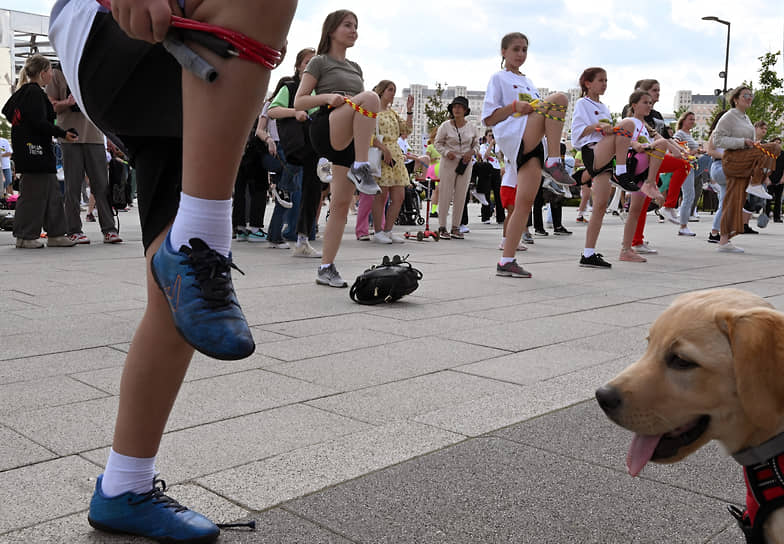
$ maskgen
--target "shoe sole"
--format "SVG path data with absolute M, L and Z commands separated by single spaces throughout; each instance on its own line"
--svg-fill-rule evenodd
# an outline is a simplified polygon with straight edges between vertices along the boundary
M 346 288 L 348 284 L 344 281 L 341 285 L 336 285 L 328 281 L 317 278 L 316 283 L 320 285 L 323 285 L 335 288 Z
M 547 180 L 562 187 L 570 187 L 578 185 L 570 176 L 566 176 L 569 181 L 564 181 L 562 182 L 557 180 L 551 175 L 543 170 L 542 171 L 542 176 Z
M 197 346 L 188 341 L 186 336 L 174 319 L 174 316 L 172 316 L 175 328 L 182 338 L 192 347 L 197 351 L 215 359 L 231 361 L 244 359 L 252 355 L 255 350 L 255 341 L 251 349 L 247 354 L 235 355 L 218 354 Z M 153 265 L 152 264 L 155 258 L 154 254 L 150 266 L 151 273 L 156 284 L 166 300 L 171 312 L 172 310 L 169 299 L 158 278 Z
M 611 264 L 607 266 L 579 263 L 580 268 L 581 267 L 599 269 L 609 269 L 611 268 Z
M 555 231 L 554 234 L 556 236 L 570 236 L 574 233 L 570 232 L 559 232 Z
M 200 537 L 191 538 L 187 540 L 177 539 L 170 537 L 154 537 L 141 533 L 119 530 L 95 521 L 88 515 L 88 524 L 95 529 L 109 534 L 137 536 L 147 538 L 163 544 L 174 544 L 182 542 L 186 542 L 189 544 L 210 544 L 218 540 L 219 534 Z
M 532 276 L 529 272 L 527 275 L 522 274 L 518 274 L 510 272 L 500 271 L 496 271 L 496 275 L 500 277 L 508 277 L 525 279 L 533 277 Z
M 696 236 L 696 233 L 688 233 L 690 234 L 684 233 L 680 233 L 679 231 L 678 235 L 681 236 L 688 237 L 692 237 Z

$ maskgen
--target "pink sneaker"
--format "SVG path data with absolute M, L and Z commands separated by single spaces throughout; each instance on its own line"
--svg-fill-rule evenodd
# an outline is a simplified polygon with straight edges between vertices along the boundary
M 90 239 L 83 233 L 75 233 L 68 236 L 68 237 L 77 244 L 90 244 Z

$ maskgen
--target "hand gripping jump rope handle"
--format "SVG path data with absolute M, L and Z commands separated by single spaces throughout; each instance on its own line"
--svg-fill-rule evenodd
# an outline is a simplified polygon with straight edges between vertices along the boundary
M 283 55 L 281 51 L 260 43 L 240 33 L 214 25 L 172 15 L 170 23 L 171 27 L 179 29 L 179 33 L 187 39 L 199 44 L 224 58 L 234 56 L 257 63 L 271 70 L 278 66 L 282 60 Z M 198 77 L 208 82 L 213 82 L 218 76 L 217 70 L 198 54 L 180 40 L 176 32 L 170 31 L 164 40 L 163 45 L 182 67 L 190 71 Z M 100 5 L 107 9 L 111 9 L 111 0 L 96 0 Z

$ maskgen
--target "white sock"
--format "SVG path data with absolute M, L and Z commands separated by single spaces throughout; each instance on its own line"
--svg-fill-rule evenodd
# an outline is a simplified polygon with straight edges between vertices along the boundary
M 595 254 L 595 248 L 584 248 L 583 252 L 583 256 L 586 258 L 590 258 L 591 256 Z
M 615 169 L 615 173 L 619 175 L 626 173 L 627 169 L 626 164 L 616 164 Z
M 546 161 L 546 166 L 551 166 L 554 164 L 560 163 L 561 161 L 560 157 L 556 157 L 554 158 L 548 158 Z
M 367 165 L 370 163 L 367 161 L 354 161 L 352 168 L 357 168 L 363 165 Z
M 501 257 L 499 265 L 500 263 L 502 267 L 503 266 L 515 260 L 515 258 L 511 258 Z
M 153 481 L 155 474 L 155 457 L 147 458 L 138 458 L 126 456 L 118 453 L 111 449 L 103 475 L 101 489 L 102 493 L 108 497 L 115 497 L 129 491 L 140 494 L 150 491 L 153 486 Z
M 229 256 L 232 230 L 231 222 L 232 200 L 207 200 L 181 193 L 179 207 L 170 233 L 171 243 L 176 252 L 183 245 L 190 247 L 189 239 L 194 238 L 200 238 L 212 249 L 225 256 Z
M 502 237 L 501 241 L 501 245 L 505 245 L 506 237 Z
M 327 268 L 333 264 L 334 263 L 331 263 L 327 264 L 321 264 L 320 266 L 320 270 L 326 269 Z
M 308 241 L 308 237 L 306 235 L 302 234 L 298 234 L 297 242 L 296 243 L 296 247 L 300 247 L 305 245 Z
M 259 227 L 255 227 L 251 226 L 250 228 L 249 226 L 249 232 L 252 233 L 256 233 L 260 232 L 261 228 Z

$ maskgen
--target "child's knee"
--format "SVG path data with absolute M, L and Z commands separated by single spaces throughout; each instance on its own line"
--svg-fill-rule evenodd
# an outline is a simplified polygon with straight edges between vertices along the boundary
M 378 109 L 380 106 L 380 98 L 375 92 L 371 91 L 364 91 L 354 97 L 355 101 L 365 106 Z
M 627 118 L 620 121 L 617 126 L 622 129 L 632 132 L 635 128 L 635 126 L 633 120 L 629 118 Z
M 547 96 L 546 101 L 559 105 L 564 106 L 568 105 L 568 98 L 565 93 L 557 92 L 559 93 L 554 93 Z

